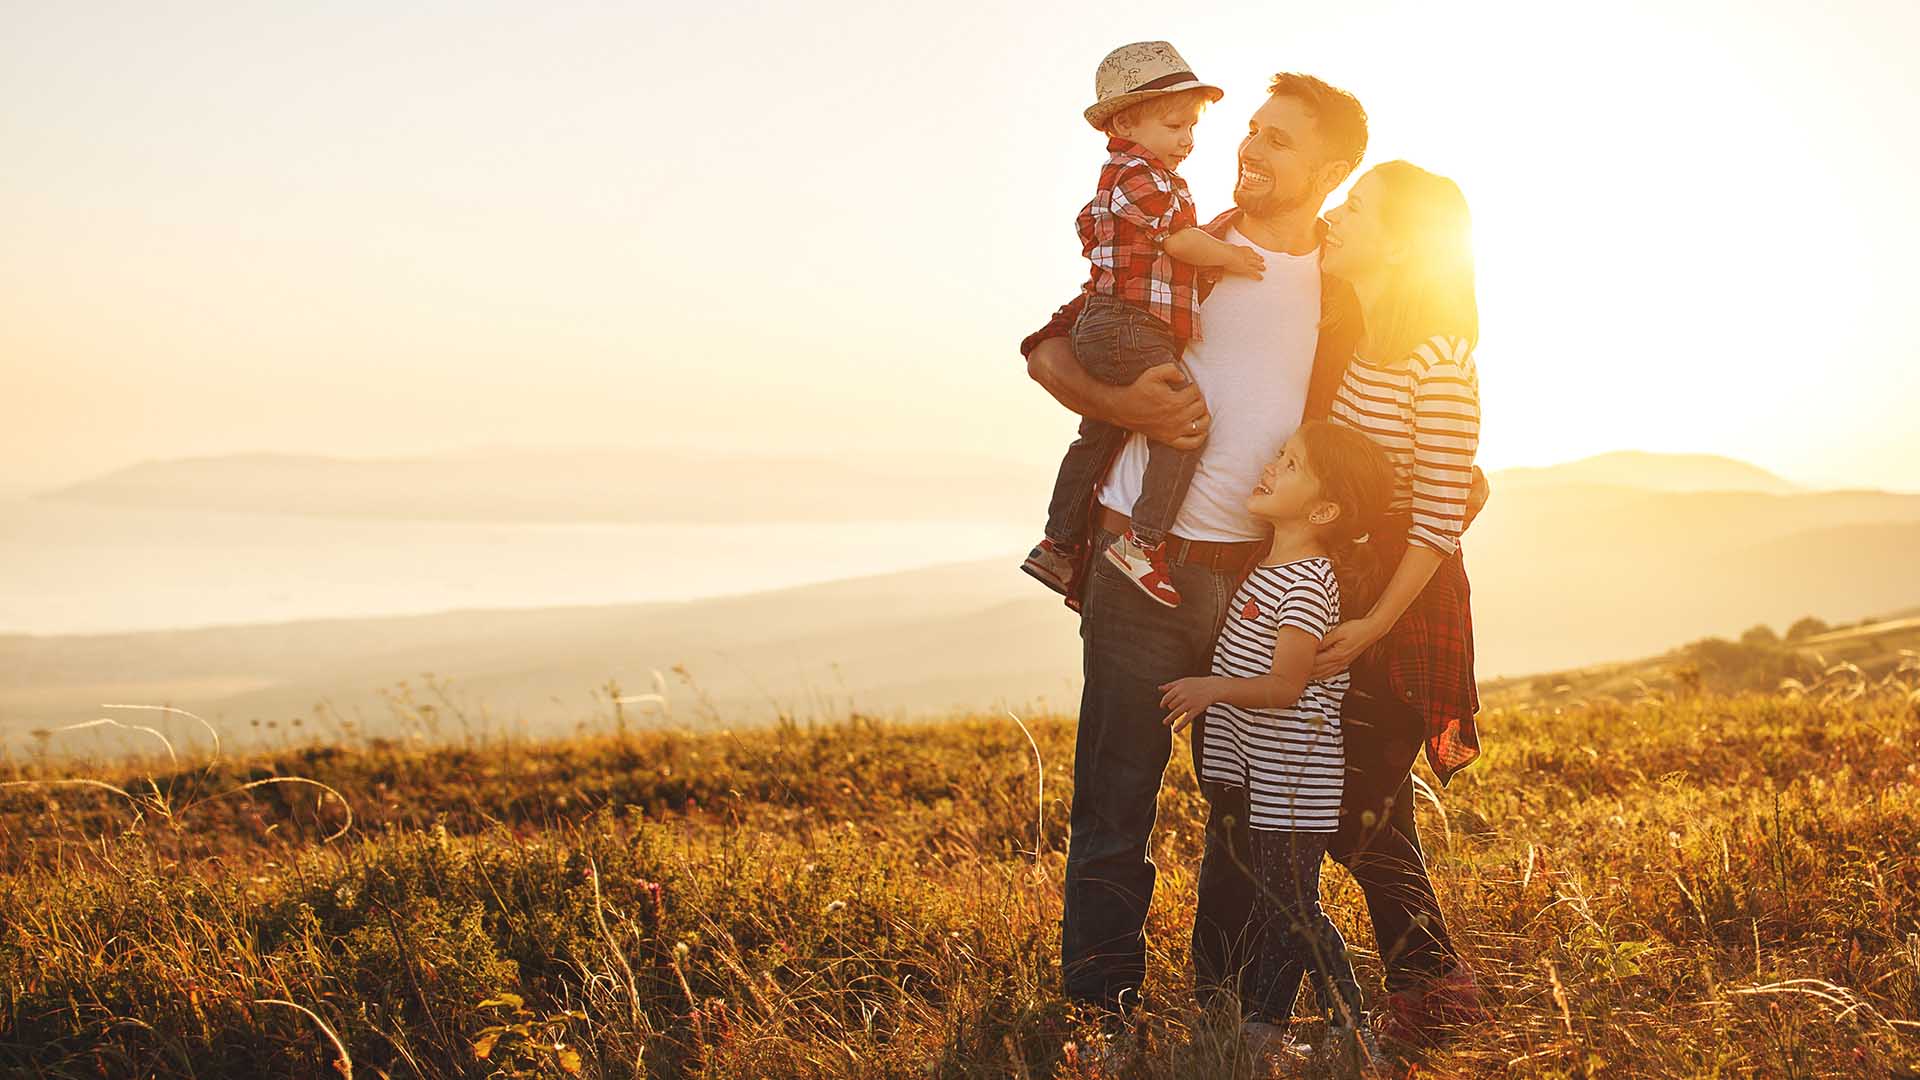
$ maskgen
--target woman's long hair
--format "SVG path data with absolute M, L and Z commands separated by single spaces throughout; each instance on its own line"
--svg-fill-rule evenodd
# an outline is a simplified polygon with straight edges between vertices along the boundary
M 1341 590 L 1343 618 L 1356 618 L 1370 611 L 1383 584 L 1377 543 L 1364 542 L 1383 527 L 1394 490 L 1394 470 L 1383 449 L 1362 432 L 1326 420 L 1310 420 L 1299 428 L 1309 469 L 1319 481 L 1322 498 L 1340 507 L 1339 516 L 1321 531 Z
M 1398 364 L 1434 337 L 1465 338 L 1470 350 L 1478 341 L 1478 325 L 1471 218 L 1465 197 L 1454 181 L 1399 159 L 1378 165 L 1366 175 L 1376 177 L 1382 220 L 1392 238 L 1402 247 L 1404 258 L 1387 269 L 1387 285 L 1372 319 L 1380 324 L 1367 326 L 1370 360 Z

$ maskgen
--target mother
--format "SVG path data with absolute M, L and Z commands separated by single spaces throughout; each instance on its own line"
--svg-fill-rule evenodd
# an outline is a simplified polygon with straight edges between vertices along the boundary
M 1349 773 L 1342 828 L 1333 851 L 1362 884 L 1389 979 L 1382 1035 L 1413 1041 L 1482 1016 L 1479 994 L 1445 930 L 1415 830 L 1410 769 L 1422 748 L 1441 783 L 1478 756 L 1472 622 L 1459 538 L 1467 518 L 1480 419 L 1478 379 L 1472 355 L 1478 334 L 1469 212 L 1453 181 L 1399 160 L 1374 167 L 1354 185 L 1346 202 L 1328 214 L 1322 269 L 1353 285 L 1364 328 L 1331 409 L 1332 419 L 1366 433 L 1386 450 L 1397 474 L 1392 516 L 1366 546 L 1376 548 L 1387 583 L 1364 617 L 1341 624 L 1324 639 L 1313 673 L 1319 679 L 1352 665 L 1354 682 L 1342 715 Z

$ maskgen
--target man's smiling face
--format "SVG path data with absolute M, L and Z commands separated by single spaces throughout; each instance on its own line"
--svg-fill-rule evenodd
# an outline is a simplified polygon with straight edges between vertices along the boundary
M 1235 205 L 1255 217 L 1270 217 L 1309 205 L 1316 210 L 1338 180 L 1326 185 L 1328 154 L 1312 113 L 1304 102 L 1291 96 L 1272 95 L 1251 118 L 1248 131 L 1239 148 L 1239 172 L 1234 194 Z

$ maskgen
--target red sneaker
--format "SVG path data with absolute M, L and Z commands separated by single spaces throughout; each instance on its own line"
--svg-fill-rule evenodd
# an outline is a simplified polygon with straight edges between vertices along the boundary
M 1421 1047 L 1435 1046 L 1461 1030 L 1490 1020 L 1485 997 L 1469 969 L 1460 967 L 1425 986 L 1388 994 L 1376 1013 L 1377 1034 L 1381 1039 Z
M 1457 967 L 1454 971 L 1426 987 L 1426 1006 L 1429 1014 L 1440 1026 L 1463 1027 L 1487 1022 L 1491 1020 L 1485 994 L 1478 985 L 1471 971 L 1464 967 Z
M 1105 552 L 1106 558 L 1151 598 L 1169 608 L 1179 607 L 1181 600 L 1180 595 L 1172 583 L 1166 562 L 1164 542 L 1150 547 L 1140 544 L 1131 529 L 1114 541 Z
M 1051 539 L 1044 539 L 1034 547 L 1021 566 L 1022 570 L 1054 591 L 1064 596 L 1071 596 L 1071 586 L 1080 557 L 1078 548 L 1054 543 Z

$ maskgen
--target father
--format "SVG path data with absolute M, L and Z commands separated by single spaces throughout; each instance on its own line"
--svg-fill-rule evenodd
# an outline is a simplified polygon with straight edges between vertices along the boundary
M 1081 301 L 1075 300 L 1022 344 L 1031 376 L 1068 409 L 1133 431 L 1095 494 L 1096 553 L 1125 528 L 1146 464 L 1148 438 L 1183 448 L 1205 446 L 1168 543 L 1170 573 L 1184 603 L 1166 609 L 1127 582 L 1105 559 L 1094 559 L 1081 595 L 1084 685 L 1078 728 L 1062 933 L 1063 975 L 1067 996 L 1121 1018 L 1136 1003 L 1145 968 L 1144 925 L 1157 871 L 1146 851 L 1172 738 L 1162 721 L 1160 684 L 1208 670 L 1213 644 L 1240 576 L 1264 550 L 1264 531 L 1242 505 L 1260 472 L 1304 418 L 1325 416 L 1354 351 L 1360 322 L 1351 289 L 1319 272 L 1320 207 L 1358 165 L 1367 144 L 1367 118 L 1356 98 L 1309 75 L 1277 74 L 1240 147 L 1235 207 L 1206 227 L 1216 237 L 1258 248 L 1267 262 L 1263 278 L 1226 277 L 1205 293 L 1204 339 L 1191 342 L 1184 356 L 1192 384 L 1171 363 L 1148 371 L 1128 387 L 1100 383 L 1079 367 L 1067 338 Z M 1243 795 L 1209 789 L 1211 811 L 1192 935 L 1196 986 L 1203 1000 L 1233 983 L 1252 955 L 1246 931 L 1252 902 Z M 1397 836 L 1395 872 L 1366 874 L 1367 859 L 1345 858 L 1364 889 L 1381 951 L 1391 972 L 1415 956 L 1429 979 L 1457 965 L 1423 866 L 1406 867 L 1407 836 Z M 1399 777 L 1349 778 L 1348 789 L 1394 792 L 1406 783 Z M 1196 775 L 1204 730 L 1193 726 Z

